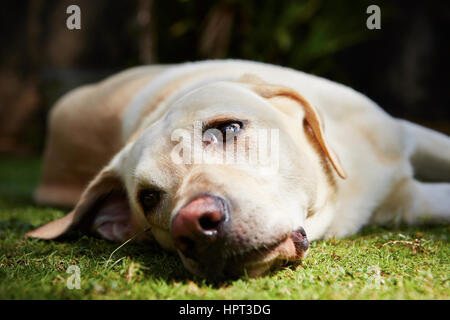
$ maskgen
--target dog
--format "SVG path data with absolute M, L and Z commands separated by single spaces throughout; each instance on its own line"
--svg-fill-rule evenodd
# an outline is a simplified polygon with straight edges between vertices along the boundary
M 55 239 L 75 230 L 98 235 L 109 240 L 122 242 L 132 238 L 136 241 L 156 241 L 166 250 L 177 251 L 185 267 L 195 275 L 208 278 L 235 277 L 244 274 L 255 277 L 286 263 L 304 259 L 311 240 L 352 235 L 368 224 L 414 223 L 448 223 L 450 214 L 450 174 L 450 140 L 448 136 L 400 119 L 393 118 L 367 97 L 344 85 L 288 68 L 256 62 L 237 60 L 213 60 L 171 65 L 142 66 L 127 70 L 98 83 L 80 87 L 64 95 L 51 109 L 41 181 L 33 196 L 39 204 L 75 207 L 69 214 L 26 234 L 26 236 L 43 239 Z M 251 162 L 246 155 L 239 161 L 223 161 L 224 155 L 254 151 Z M 261 149 L 276 154 L 266 163 L 258 163 Z M 199 147 L 192 158 L 193 145 Z

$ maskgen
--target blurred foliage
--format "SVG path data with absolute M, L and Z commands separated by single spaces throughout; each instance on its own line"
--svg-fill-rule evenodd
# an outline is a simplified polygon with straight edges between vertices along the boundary
M 168 62 L 214 58 L 236 57 L 279 64 L 318 74 L 340 73 L 334 56 L 342 50 L 371 39 L 377 34 L 366 28 L 366 8 L 374 1 L 329 1 L 317 0 L 295 1 L 279 1 L 275 0 L 259 1 L 254 0 L 248 1 L 224 0 L 216 2 L 202 1 L 179 0 L 175 2 L 156 1 L 153 13 L 158 37 L 156 44 L 158 60 Z
M 144 64 L 173 63 L 206 59 L 234 58 L 260 61 L 290 67 L 343 83 L 370 97 L 392 115 L 419 122 L 444 132 L 449 132 L 450 97 L 447 93 L 447 71 L 450 67 L 448 40 L 450 1 L 422 2 L 374 0 L 347 1 L 317 0 L 241 0 L 123 0 L 119 1 L 97 0 L 6 0 L 0 11 L 0 36 L 3 46 L 0 54 L 0 153 L 24 153 L 40 151 L 43 147 L 47 114 L 54 102 L 66 92 L 80 85 L 95 82 L 126 68 Z M 82 29 L 75 31 L 66 29 L 66 8 L 73 4 L 79 5 L 82 13 Z M 377 4 L 381 9 L 381 30 L 369 30 L 366 26 L 368 5 Z

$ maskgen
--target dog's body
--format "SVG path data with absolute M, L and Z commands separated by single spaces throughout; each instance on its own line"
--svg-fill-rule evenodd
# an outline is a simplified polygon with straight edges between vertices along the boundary
M 294 70 L 260 63 L 230 60 L 226 61 L 209 61 L 168 66 L 151 66 L 135 68 L 111 77 L 101 83 L 76 89 L 61 99 L 52 110 L 42 180 L 35 194 L 37 202 L 58 205 L 77 205 L 69 215 L 28 234 L 40 238 L 54 238 L 75 227 L 94 230 L 107 239 L 122 241 L 150 226 L 152 235 L 165 249 L 177 249 L 187 268 L 198 274 L 209 275 L 215 271 L 203 265 L 215 259 L 214 268 L 225 273 L 238 274 L 245 266 L 253 276 L 262 273 L 276 261 L 293 259 L 303 256 L 302 239 L 291 239 L 292 232 L 303 226 L 310 240 L 329 237 L 343 237 L 354 233 L 368 223 L 382 224 L 394 221 L 417 223 L 425 216 L 436 222 L 448 222 L 450 218 L 450 183 L 420 183 L 415 176 L 437 181 L 450 181 L 450 140 L 447 136 L 404 121 L 392 118 L 367 97 L 345 86 Z M 226 130 L 273 128 L 279 130 L 280 146 L 279 167 L 277 173 L 261 173 L 251 164 L 237 168 L 226 165 L 190 164 L 174 164 L 169 155 L 176 144 L 170 136 L 178 128 L 192 129 L 193 122 L 223 123 L 225 118 Z M 192 229 L 186 234 L 187 217 L 221 211 L 220 223 L 230 220 L 226 227 L 218 226 L 221 242 L 212 250 L 195 236 L 196 250 L 187 252 L 181 240 L 192 237 Z M 156 196 L 158 201 L 150 215 L 140 201 L 152 204 Z M 267 250 L 255 257 L 262 247 Z M 215 156 L 208 150 L 206 158 Z M 143 189 L 154 191 L 141 194 Z

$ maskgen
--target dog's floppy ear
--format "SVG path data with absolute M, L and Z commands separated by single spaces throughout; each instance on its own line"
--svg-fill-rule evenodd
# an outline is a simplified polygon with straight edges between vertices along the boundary
M 337 155 L 328 144 L 325 138 L 321 119 L 316 109 L 302 96 L 294 90 L 283 86 L 272 85 L 262 80 L 255 76 L 246 75 L 239 80 L 245 83 L 254 91 L 263 97 L 269 99 L 278 96 L 283 96 L 291 98 L 297 101 L 303 107 L 305 114 L 305 120 L 312 130 L 316 139 L 324 153 L 331 163 L 336 172 L 342 179 L 346 179 L 346 174 Z
M 62 218 L 55 220 L 28 233 L 24 236 L 42 239 L 54 239 L 62 236 L 68 232 L 75 229 L 85 232 L 96 232 L 104 238 L 115 241 L 125 241 L 137 232 L 132 224 L 131 213 L 128 198 L 119 174 L 112 163 L 101 171 L 86 188 L 74 209 L 68 214 Z

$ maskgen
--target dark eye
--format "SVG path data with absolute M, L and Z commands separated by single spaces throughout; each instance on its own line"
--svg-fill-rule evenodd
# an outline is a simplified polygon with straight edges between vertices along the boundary
M 161 191 L 152 189 L 144 189 L 139 192 L 139 201 L 145 213 L 149 213 L 157 207 L 161 200 Z
M 241 124 L 237 122 L 233 122 L 224 125 L 219 128 L 223 135 L 232 134 L 236 134 L 241 128 Z
M 207 126 L 204 132 L 203 140 L 205 144 L 216 143 L 220 140 L 224 143 L 229 140 L 231 140 L 240 133 L 240 132 L 244 127 L 247 121 L 230 120 L 225 121 L 216 121 L 212 123 Z
M 216 128 L 221 131 L 221 132 L 225 141 L 228 138 L 237 135 L 242 128 L 243 125 L 242 122 L 236 121 L 229 121 L 231 122 L 227 122 L 219 124 Z

